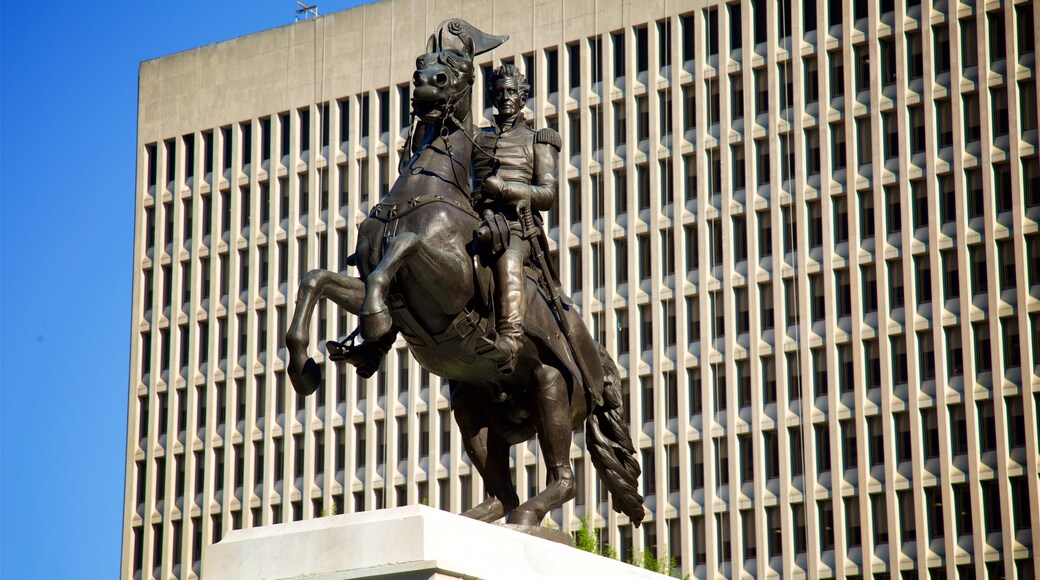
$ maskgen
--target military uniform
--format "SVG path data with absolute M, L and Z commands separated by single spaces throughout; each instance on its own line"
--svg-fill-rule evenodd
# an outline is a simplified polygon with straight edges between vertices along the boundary
M 526 306 L 524 294 L 524 266 L 531 253 L 530 242 L 523 238 L 523 230 L 517 210 L 517 203 L 527 199 L 533 212 L 549 210 L 555 202 L 557 194 L 557 158 L 561 145 L 561 137 L 552 129 L 532 130 L 526 123 L 521 112 L 506 125 L 486 128 L 477 133 L 475 141 L 479 147 L 474 149 L 473 164 L 475 181 L 474 204 L 478 211 L 501 214 L 508 223 L 510 235 L 508 245 L 497 258 L 494 269 L 496 285 L 495 302 L 497 317 L 496 363 L 506 372 L 512 372 L 524 336 L 523 324 Z M 496 176 L 503 181 L 500 191 L 490 191 L 485 182 L 492 176 Z

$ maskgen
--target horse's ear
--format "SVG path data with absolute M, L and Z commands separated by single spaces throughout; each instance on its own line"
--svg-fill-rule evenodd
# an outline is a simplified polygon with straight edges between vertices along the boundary
M 474 57 L 475 53 L 474 41 L 469 35 L 465 35 L 464 42 L 465 50 L 468 55 L 471 59 Z
M 426 47 L 426 54 L 431 54 L 437 52 L 437 44 L 436 35 L 430 35 L 427 42 Z

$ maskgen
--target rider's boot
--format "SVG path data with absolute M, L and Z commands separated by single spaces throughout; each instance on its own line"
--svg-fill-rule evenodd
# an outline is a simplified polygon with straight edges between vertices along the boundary
M 354 345 L 352 339 L 343 342 L 327 341 L 327 347 L 330 359 L 334 361 L 344 361 L 356 367 L 357 374 L 363 378 L 369 378 L 378 370 L 383 359 L 394 343 L 398 333 L 396 329 L 392 327 L 390 331 L 375 341 L 366 341 L 359 345 Z
M 521 252 L 513 249 L 508 249 L 500 257 L 497 264 L 498 279 L 496 287 L 498 315 L 495 348 L 492 358 L 499 370 L 505 374 L 511 374 L 515 369 L 524 338 L 524 322 L 526 307 L 524 292 L 525 281 L 524 272 L 525 255 Z

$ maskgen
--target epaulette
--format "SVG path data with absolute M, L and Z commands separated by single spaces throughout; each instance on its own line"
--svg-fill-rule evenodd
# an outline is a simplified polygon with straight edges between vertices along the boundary
M 562 147 L 562 139 L 559 133 L 549 127 L 536 131 L 535 140 L 536 143 L 545 143 L 551 145 L 558 151 L 560 151 Z

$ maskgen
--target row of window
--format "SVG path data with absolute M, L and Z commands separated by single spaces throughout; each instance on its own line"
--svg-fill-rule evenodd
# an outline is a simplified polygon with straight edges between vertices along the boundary
M 927 407 L 914 420 L 906 410 L 893 413 L 894 440 L 890 448 L 885 445 L 883 419 L 877 415 L 867 415 L 862 423 L 855 418 L 786 429 L 786 437 L 775 428 L 763 430 L 758 441 L 761 451 L 754 452 L 755 434 L 736 435 L 738 486 L 753 485 L 756 473 L 771 487 L 786 466 L 785 478 L 803 477 L 803 448 L 809 444 L 803 429 L 812 429 L 815 450 L 807 459 L 815 466 L 815 481 L 827 482 L 826 474 L 832 470 L 832 441 L 839 445 L 839 466 L 849 483 L 856 484 L 856 475 L 848 472 L 862 467 L 879 476 L 876 483 L 883 484 L 887 449 L 893 449 L 900 469 L 917 456 L 925 465 L 925 471 L 938 478 L 938 467 L 927 463 L 940 458 L 939 413 L 935 407 Z M 254 468 L 253 484 L 258 486 L 269 479 L 264 470 L 271 466 L 275 490 L 282 490 L 283 477 L 303 478 L 306 457 L 313 457 L 315 481 L 324 481 L 326 454 L 325 432 L 319 428 L 305 446 L 303 434 L 294 434 L 290 448 L 287 439 L 279 434 L 272 439 L 273 465 L 265 463 L 265 446 L 262 439 L 253 440 Z M 686 485 L 680 479 L 680 446 L 665 443 L 660 460 L 651 446 L 643 450 L 643 493 L 650 497 L 663 490 L 664 494 L 695 495 L 705 484 L 705 439 L 688 442 L 691 471 Z M 342 486 L 342 472 L 349 460 L 360 473 L 369 464 L 367 437 L 370 428 L 362 421 L 352 425 L 332 428 L 332 463 L 330 469 Z M 397 438 L 395 457 L 388 457 L 386 438 L 389 427 L 382 418 L 374 421 L 374 455 L 371 462 L 381 474 L 387 461 L 400 467 L 409 461 L 409 417 L 403 416 L 392 422 Z M 997 452 L 998 440 L 995 400 L 975 400 L 977 435 L 974 447 L 980 462 L 995 469 L 994 458 L 986 455 Z M 451 453 L 452 425 L 447 409 L 438 411 L 439 441 L 431 441 L 429 413 L 416 412 L 419 428 L 416 459 L 425 464 L 431 452 L 442 456 Z M 221 497 L 225 489 L 225 457 L 230 451 L 234 467 L 232 488 L 238 498 L 246 481 L 243 443 L 214 446 L 213 492 Z M 1027 438 L 1023 398 L 1017 395 L 1003 399 L 1008 452 L 1023 462 Z M 956 466 L 970 452 L 967 403 L 947 405 L 948 453 Z M 180 504 L 187 481 L 184 456 L 180 453 L 154 458 L 156 471 L 154 500 L 159 504 L 166 496 L 166 461 L 172 460 L 175 486 L 172 497 Z M 238 399 L 237 408 L 227 408 L 223 383 L 216 384 L 219 410 L 215 418 L 217 427 L 227 441 L 235 440 L 230 431 L 223 431 L 225 416 L 242 430 L 246 406 L 245 399 Z M 711 438 L 716 489 L 730 485 L 728 437 Z M 158 396 L 157 439 L 165 441 L 168 418 L 167 392 Z M 201 495 L 206 481 L 203 451 L 194 451 L 194 492 Z M 146 497 L 146 458 L 136 461 L 137 503 L 140 510 Z M 181 411 L 175 428 L 182 439 L 186 418 L 184 392 L 177 390 L 173 405 Z M 658 460 L 666 464 L 667 481 L 659 488 L 654 467 Z M 644 390 L 644 412 L 652 421 L 653 390 Z M 199 392 L 197 421 L 206 421 L 205 393 Z M 149 419 L 147 411 L 140 415 L 141 439 L 146 439 Z M 911 422 L 920 424 L 921 439 L 915 452 Z M 291 474 L 286 471 L 285 453 L 295 453 Z M 866 439 L 868 455 L 860 459 L 859 441 Z M 354 446 L 348 455 L 346 429 L 350 429 Z M 786 445 L 790 456 L 781 459 L 779 448 Z M 718 400 L 718 413 L 725 413 L 725 404 Z M 263 416 L 260 412 L 255 425 L 264 426 Z M 1040 396 L 1034 396 L 1033 404 L 1040 410 Z M 241 382 L 237 382 L 240 398 L 245 396 Z M 200 424 L 199 437 L 205 441 L 205 429 Z M 914 481 L 914 474 L 908 470 L 903 476 Z M 285 406 L 284 396 L 279 394 L 278 406 Z M 297 409 L 303 411 L 303 401 L 297 401 Z M 584 505 L 584 495 L 579 496 L 578 505 Z
M 222 363 L 228 358 L 229 332 L 238 332 L 238 356 L 246 356 L 251 332 L 256 338 L 256 351 L 261 354 L 269 350 L 268 311 L 257 309 L 254 326 L 244 313 L 235 315 L 234 327 L 225 315 L 201 320 L 196 329 L 182 323 L 176 331 L 180 341 L 180 368 L 188 366 L 193 351 L 189 343 L 192 335 L 200 367 L 210 361 L 210 340 L 217 346 L 216 360 Z M 958 300 L 963 289 L 984 306 L 988 284 L 985 249 L 982 245 L 967 246 L 971 273 L 965 281 L 961 279 L 956 248 L 940 251 L 942 300 Z M 888 283 L 888 304 L 898 319 L 898 309 L 905 306 L 904 259 L 896 258 L 881 264 L 865 262 L 860 267 L 861 285 L 860 308 L 864 316 L 876 311 L 879 305 L 878 268 L 884 268 Z M 763 333 L 782 323 L 785 328 L 798 326 L 800 311 L 795 278 L 783 278 L 781 286 L 786 316 L 781 322 L 776 319 L 773 281 L 757 283 L 758 327 Z M 686 341 L 692 344 L 707 340 L 726 340 L 726 304 L 718 291 L 709 293 L 709 329 L 701 329 L 701 295 L 686 297 Z M 656 339 L 665 349 L 677 344 L 676 304 L 671 299 L 663 302 L 658 328 L 655 332 L 650 304 L 640 305 L 635 311 L 640 351 L 650 350 Z M 157 348 L 160 373 L 166 374 L 171 367 L 171 328 L 159 328 L 157 332 L 149 330 L 141 334 L 141 372 L 143 381 L 153 369 L 151 353 Z M 851 278 L 849 269 L 839 268 L 833 271 L 834 317 L 841 326 L 853 314 Z M 828 321 L 825 278 L 821 272 L 808 275 L 808 322 L 814 325 Z M 1012 239 L 997 243 L 999 291 L 1003 294 L 1016 291 L 1018 279 Z M 1001 319 L 999 326 L 1005 370 L 1017 368 L 1021 362 L 1018 318 Z M 912 257 L 916 303 L 918 307 L 932 302 L 931 265 L 926 254 Z M 976 372 L 983 373 L 992 370 L 989 323 L 972 323 Z M 734 330 L 739 337 L 750 331 L 749 287 L 733 286 Z M 963 373 L 960 331 L 953 326 L 945 328 L 949 377 Z M 1028 283 L 1031 290 L 1040 285 L 1040 235 L 1027 235 Z M 615 335 L 618 355 L 624 356 L 630 353 L 630 311 L 622 306 L 613 312 L 619 326 Z M 935 371 L 931 332 L 920 332 L 922 380 L 934 379 Z M 652 271 L 649 236 L 639 235 L 637 239 L 640 280 L 650 279 Z M 629 282 L 626 241 L 615 241 L 617 285 Z M 591 279 L 598 292 L 605 284 L 601 245 L 593 243 Z M 284 305 L 274 307 L 274 347 L 279 348 L 287 325 L 287 309 Z M 582 291 L 583 274 L 581 254 L 572 250 L 570 283 L 574 292 Z M 893 380 L 898 384 L 906 381 L 905 347 L 901 336 L 892 338 L 894 352 L 902 352 L 903 364 L 895 365 Z M 204 305 L 210 299 L 210 258 L 203 258 L 199 303 Z M 227 302 L 229 284 L 228 255 L 219 256 L 221 302 Z M 605 312 L 595 312 L 591 315 L 593 334 L 606 344 Z M 162 266 L 164 310 L 171 305 L 172 273 L 170 266 Z M 332 316 L 338 316 L 336 336 L 344 336 L 350 332 L 345 312 L 333 307 Z M 149 309 L 155 301 L 151 270 L 145 270 L 145 307 Z M 662 263 L 661 279 L 674 275 L 674 263 L 666 249 Z M 240 288 L 249 288 L 248 259 L 241 255 Z M 319 328 L 325 329 L 330 307 L 323 303 L 318 307 Z M 287 259 L 280 258 L 279 285 L 287 284 Z M 266 246 L 261 249 L 260 278 L 266 280 Z M 661 232 L 663 248 L 671 249 L 671 229 Z M 182 299 L 188 304 L 192 293 L 190 284 L 184 283 Z M 697 254 L 695 245 L 687 250 L 688 267 Z M 1040 331 L 1036 316 L 1029 318 L 1034 336 Z M 696 240 L 692 225 L 686 227 L 686 241 Z M 279 253 L 287 251 L 284 243 L 278 243 Z M 188 280 L 185 262 L 181 280 Z M 877 375 L 868 383 L 879 384 Z M 867 341 L 866 352 L 874 352 Z M 720 265 L 717 253 L 713 263 Z M 1040 341 L 1033 340 L 1034 350 Z
M 274 209 L 282 222 L 290 217 L 290 191 L 287 177 L 278 178 L 278 198 L 272 198 L 269 182 L 260 180 L 254 193 L 248 185 L 237 189 L 236 200 L 228 189 L 221 189 L 217 196 L 199 195 L 202 238 L 212 236 L 215 222 L 226 242 L 232 227 L 232 205 L 237 204 L 241 211 L 236 228 L 247 232 L 250 225 L 268 226 Z M 636 164 L 635 195 L 629 196 L 625 169 L 614 170 L 612 174 L 616 214 L 627 214 L 630 196 L 641 210 L 676 203 L 674 171 L 675 164 L 666 159 L 658 162 L 659 189 L 657 199 L 652 199 L 651 174 L 647 164 Z M 581 179 L 568 181 L 572 223 L 581 223 L 581 198 L 590 197 L 592 219 L 604 218 L 602 173 L 591 175 L 590 191 L 585 192 Z M 1011 210 L 1013 167 L 1007 162 L 994 163 L 992 175 L 995 214 Z M 1021 159 L 1021 188 L 1027 208 L 1040 207 L 1040 159 L 1034 155 Z M 748 182 L 747 145 L 739 143 L 729 146 L 731 189 L 739 199 Z M 963 188 L 969 191 L 968 212 L 971 219 L 983 215 L 983 169 L 977 166 L 965 169 Z M 954 176 L 946 172 L 937 178 L 943 223 L 954 220 L 955 213 Z M 771 144 L 764 138 L 750 146 L 757 163 L 755 174 L 759 187 L 770 183 Z M 895 112 L 882 115 L 884 127 L 883 159 L 897 158 L 901 149 Z M 924 179 L 911 182 L 915 227 L 928 226 L 927 191 Z M 684 156 L 681 161 L 683 198 L 686 203 L 696 202 L 698 189 L 694 156 Z M 820 173 L 820 130 L 813 128 L 805 130 L 807 176 Z M 311 205 L 310 174 L 298 174 L 296 215 L 305 226 Z M 179 208 L 182 242 L 188 248 L 195 232 L 193 199 L 185 198 Z M 911 126 L 911 154 L 924 150 L 924 114 L 919 106 L 910 107 Z M 871 160 L 871 116 L 856 120 L 858 158 Z M 1036 126 L 1035 83 L 1023 83 L 1022 127 Z M 832 124 L 832 167 L 843 168 L 846 160 L 844 124 Z M 900 230 L 899 193 L 897 186 L 885 186 L 885 198 L 889 207 L 887 225 L 889 233 Z M 952 146 L 952 128 L 949 122 L 949 100 L 937 102 L 940 147 Z M 721 195 L 723 172 L 717 148 L 709 151 L 708 168 L 712 196 Z M 873 235 L 873 192 L 860 192 L 863 237 Z M 156 207 L 145 207 L 145 250 L 151 255 L 157 236 Z M 316 197 L 320 215 L 325 218 L 329 208 L 329 180 L 324 169 L 315 176 L 320 192 Z M 177 232 L 174 226 L 174 201 L 162 203 L 165 245 L 171 244 Z M 789 138 L 781 139 L 781 176 L 784 181 L 791 179 L 794 160 Z M 978 102 L 973 106 L 965 106 L 966 126 L 968 141 L 979 138 Z M 379 196 L 386 193 L 390 184 L 389 163 L 384 155 L 378 159 Z M 368 192 L 368 159 L 358 161 L 358 175 L 361 192 Z M 1000 99 L 995 99 L 994 116 L 1000 114 L 1004 121 L 993 124 L 996 134 L 1007 133 L 1006 108 L 1000 109 Z M 839 211 L 843 207 L 840 198 L 834 211 L 840 240 L 848 229 Z M 343 200 L 347 199 L 348 178 L 346 165 L 339 167 Z M 550 213 L 551 223 L 559 224 L 556 210 Z M 771 198 L 768 188 L 758 193 Z M 581 140 L 571 139 L 572 147 Z
M 1000 509 L 1000 483 L 992 478 L 980 481 L 979 506 L 973 506 L 970 483 L 955 483 L 949 486 L 927 485 L 918 492 L 911 489 L 819 500 L 812 505 L 813 515 L 818 518 L 816 548 L 822 553 L 837 549 L 835 523 L 844 521 L 844 546 L 849 551 L 864 545 L 862 518 L 870 518 L 870 545 L 876 548 L 893 541 L 914 542 L 919 539 L 941 543 L 948 533 L 959 541 L 981 532 L 991 548 L 1002 551 L 1001 527 L 1006 526 L 1017 536 L 1028 537 L 1030 528 L 1028 483 L 1025 474 L 1008 478 L 1010 518 Z M 785 542 L 780 521 L 782 506 L 765 506 L 765 521 L 759 521 L 752 509 L 716 513 L 718 561 L 727 562 L 733 558 L 730 519 L 737 516 L 742 548 L 741 558 L 745 563 L 759 556 L 756 524 L 767 526 L 767 544 L 761 556 L 774 558 L 782 556 L 785 548 L 799 555 L 808 551 L 806 519 L 810 514 L 808 505 L 796 502 L 789 505 L 794 535 Z M 276 500 L 269 506 L 256 506 L 246 510 L 239 503 L 230 513 L 229 529 L 281 522 L 283 517 L 294 522 L 304 518 L 303 500 Z M 409 503 L 406 485 L 395 485 L 390 499 L 387 487 L 349 493 L 354 512 Z M 688 532 L 693 551 L 686 555 L 692 568 L 706 563 L 705 517 L 693 516 Z M 430 497 L 430 481 L 418 481 L 416 486 L 421 502 L 450 510 L 451 481 L 446 478 L 437 481 L 438 497 Z M 320 498 L 311 499 L 311 516 L 343 512 L 346 494 L 332 493 L 329 506 Z M 676 520 L 665 521 L 670 535 L 667 550 L 682 566 L 681 531 Z M 618 549 L 622 560 L 633 553 L 632 525 L 621 526 Z M 462 511 L 474 502 L 472 476 L 461 476 L 459 484 Z M 192 557 L 197 566 L 202 540 L 201 517 L 190 520 L 195 536 Z M 180 563 L 183 546 L 179 533 L 184 522 L 176 519 L 173 523 L 175 565 Z M 210 523 L 211 542 L 219 541 L 225 529 L 221 514 L 214 514 Z M 725 444 L 718 444 L 717 469 L 722 477 L 729 477 Z M 658 546 L 654 525 L 644 526 L 644 547 L 657 552 Z M 597 483 L 594 496 L 600 505 L 590 509 L 601 517 L 606 509 L 605 488 Z M 677 446 L 670 446 L 669 485 L 678 485 L 678 465 L 673 456 Z M 140 568 L 142 556 L 141 527 L 134 527 L 136 568 Z M 923 499 L 926 528 L 918 531 L 914 503 Z M 161 559 L 162 524 L 153 524 L 156 541 L 155 562 Z M 893 527 L 888 520 L 889 502 L 894 502 L 899 517 Z M 223 458 L 217 450 L 217 490 L 223 477 Z M 179 467 L 176 485 L 182 490 L 184 476 L 181 457 L 174 459 Z M 578 508 L 586 505 L 584 482 L 579 481 Z M 526 476 L 532 487 L 527 494 L 534 494 L 534 466 L 528 466 Z M 743 450 L 751 446 L 741 440 L 741 472 L 746 470 Z M 644 477 L 653 477 L 653 461 L 645 463 Z M 790 466 L 800 471 L 801 458 L 792 454 Z M 582 460 L 575 462 L 580 481 L 584 474 Z M 953 522 L 946 521 L 946 505 L 952 506 Z M 156 470 L 164 474 L 165 459 L 158 459 Z M 694 486 L 698 483 L 699 463 L 694 463 Z M 200 489 L 203 483 L 200 469 L 195 485 Z M 241 478 L 241 463 L 236 463 L 236 478 Z M 138 461 L 137 469 L 142 472 L 145 466 Z M 318 458 L 324 456 L 319 442 Z M 242 522 L 245 513 L 250 521 Z M 974 519 L 980 512 L 981 522 Z
M 705 520 L 704 516 L 694 516 L 689 521 L 690 538 L 693 549 L 685 560 L 680 550 L 681 526 L 679 519 L 668 519 L 665 527 L 668 531 L 669 544 L 658 544 L 654 526 L 643 526 L 643 546 L 652 553 L 673 558 L 677 572 L 686 561 L 690 569 L 697 569 L 699 578 L 707 561 Z M 742 510 L 734 517 L 739 523 L 743 549 L 743 569 L 755 573 L 754 565 L 759 555 L 753 510 Z M 775 559 L 782 555 L 786 542 L 781 525 L 781 507 L 767 508 L 768 543 L 761 557 Z M 835 550 L 835 504 L 826 501 L 817 510 L 819 537 L 817 541 L 824 551 Z M 859 498 L 851 498 L 840 503 L 848 518 L 844 533 L 850 548 L 861 546 L 863 539 Z M 883 500 L 874 495 L 871 500 L 866 500 L 874 532 L 874 545 L 888 544 L 889 528 Z M 951 571 L 959 580 L 973 580 L 978 577 L 978 569 L 985 569 L 986 577 L 999 578 L 1005 576 L 1005 561 L 998 559 L 978 564 L 960 564 Z M 721 512 L 714 535 L 719 538 L 717 560 L 724 563 L 732 561 L 731 514 Z M 913 538 L 917 532 L 912 510 L 914 499 L 910 491 L 899 495 L 899 538 Z M 943 508 L 941 494 L 932 492 L 925 497 L 929 506 L 928 529 L 940 532 L 931 539 L 938 540 L 943 537 Z M 803 554 L 808 541 L 803 504 L 793 504 L 790 509 L 796 529 L 793 549 Z M 619 543 L 615 550 L 620 560 L 630 561 L 639 556 L 633 542 L 634 530 L 631 525 L 620 528 Z M 193 535 L 191 556 L 193 571 L 198 575 L 203 541 L 203 518 L 193 517 L 190 524 Z M 172 525 L 174 573 L 181 572 L 185 521 L 175 520 Z M 1034 561 L 1029 556 L 1014 559 L 1012 565 L 1018 578 L 1032 578 Z M 144 550 L 142 528 L 134 527 L 133 532 L 135 570 L 141 570 Z M 164 538 L 162 524 L 153 524 L 153 562 L 158 563 L 161 559 Z M 872 577 L 887 580 L 894 576 L 907 580 L 921 577 L 919 570 L 903 570 L 898 575 L 893 572 L 873 572 Z M 224 522 L 220 513 L 210 517 L 211 542 L 215 543 L 222 537 Z M 949 577 L 946 567 L 928 567 L 926 577 L 932 580 L 943 580 Z M 302 519 L 302 502 L 289 502 L 291 520 Z M 241 529 L 241 512 L 233 511 L 229 529 Z M 275 504 L 273 523 L 281 523 L 281 505 Z M 957 509 L 958 523 L 971 516 L 967 510 Z M 254 508 L 250 512 L 254 522 L 261 519 L 262 508 Z M 782 570 L 780 562 L 770 562 L 770 566 L 778 572 Z M 609 545 L 601 535 L 599 539 L 601 551 Z M 961 489 L 956 497 L 965 498 L 968 491 Z M 852 580 L 859 580 L 860 575 L 842 575 Z M 336 496 L 335 506 L 342 503 L 342 497 Z M 319 510 L 316 504 L 314 514 L 331 510 Z M 446 480 L 441 489 L 448 489 Z M 661 548 L 668 549 L 670 553 L 661 552 Z M 157 565 L 154 574 L 160 574 Z M 992 497 L 993 491 L 985 497 Z
M 902 193 L 897 186 L 885 186 L 881 194 L 884 210 L 881 223 L 886 236 L 893 236 L 907 226 L 919 241 L 926 242 L 932 222 L 926 180 L 910 181 L 910 223 L 904 224 Z M 964 171 L 964 184 L 967 194 L 963 210 L 959 210 L 954 176 L 947 173 L 938 175 L 936 196 L 941 224 L 954 223 L 959 211 L 966 212 L 968 220 L 984 217 L 986 204 L 982 168 L 974 167 Z M 850 201 L 858 206 L 859 237 L 863 242 L 873 238 L 877 229 L 875 215 L 878 195 L 872 190 L 858 190 L 854 200 L 843 194 L 831 196 L 831 245 L 850 242 Z M 572 232 L 579 232 L 587 201 L 589 217 L 597 221 L 605 218 L 603 193 L 597 176 L 591 183 L 591 195 L 587 195 L 579 180 L 570 180 L 563 200 L 567 200 Z M 636 209 L 642 213 L 654 205 L 668 206 L 675 203 L 670 164 L 662 161 L 660 165 L 661 186 L 659 199 L 653 199 L 647 165 L 636 165 Z M 223 240 L 227 244 L 232 227 L 231 210 L 233 201 L 227 190 L 219 194 L 219 210 L 215 209 L 210 196 L 200 196 L 203 243 L 210 243 L 214 220 L 218 220 Z M 268 184 L 262 183 L 259 188 L 259 202 L 249 195 L 249 188 L 241 188 L 237 202 L 242 211 L 238 223 L 246 237 L 258 206 L 260 226 L 265 233 L 271 218 Z M 1040 218 L 1040 156 L 1022 158 L 1021 167 L 1022 202 L 1028 216 Z M 1010 225 L 1012 220 L 1002 215 L 1012 210 L 1014 193 L 1010 164 L 996 163 L 993 172 L 992 212 Z M 823 246 L 824 224 L 821 199 L 809 199 L 806 203 L 809 222 L 806 232 L 810 249 Z M 759 228 L 758 259 L 772 255 L 773 238 L 771 232 L 774 219 L 769 208 L 755 212 Z M 735 214 L 732 219 L 733 258 L 738 262 L 747 259 L 748 235 L 745 215 Z M 630 205 L 625 170 L 613 170 L 616 218 L 623 221 Z M 784 226 L 782 240 L 785 252 L 797 251 L 800 236 L 795 235 L 795 217 L 791 205 L 782 205 L 780 219 Z M 722 259 L 722 227 L 717 218 L 705 220 L 712 236 L 708 241 L 713 247 L 712 264 L 718 266 Z M 193 200 L 186 199 L 181 202 L 182 242 L 190 249 L 193 230 Z M 687 272 L 697 269 L 697 249 L 696 226 L 691 224 L 685 231 Z M 684 166 L 687 172 L 684 191 L 687 204 L 696 203 L 696 176 L 692 159 L 684 158 Z M 173 205 L 171 201 L 162 204 L 166 245 L 169 250 L 176 234 Z M 149 255 L 153 252 L 157 233 L 153 207 L 145 209 L 145 243 Z M 306 175 L 300 175 L 299 213 L 301 225 L 306 225 L 309 208 Z M 278 242 L 279 285 L 288 278 L 287 241 Z M 268 246 L 260 244 L 259 249 L 260 285 L 267 286 Z M 289 213 L 289 193 L 283 182 L 278 206 L 283 225 Z M 670 243 L 663 243 L 663 266 L 668 274 L 674 272 L 673 248 Z M 319 264 L 326 264 L 329 248 L 328 235 L 318 234 Z M 349 253 L 345 229 L 340 229 L 336 235 L 341 262 Z M 560 227 L 560 208 L 555 205 L 547 217 L 551 229 Z M 302 238 L 296 242 L 301 264 L 307 264 L 307 238 Z M 321 217 L 326 218 L 329 202 L 327 184 L 320 198 Z M 201 272 L 207 282 L 209 277 L 208 258 L 203 258 Z M 715 187 L 719 186 L 718 158 L 713 158 Z M 145 270 L 144 282 L 147 293 L 151 288 L 150 270 Z M 249 263 L 243 250 L 239 263 L 246 273 Z M 1010 262 L 1002 257 L 1000 263 L 1009 265 L 1009 276 L 1015 271 Z M 734 166 L 743 164 L 743 156 L 733 156 Z M 226 276 L 222 275 L 222 295 L 227 293 Z M 895 236 L 889 241 L 898 248 L 902 241 Z M 648 261 L 640 260 L 641 272 L 649 267 Z M 592 265 L 598 265 L 597 255 L 592 255 Z M 942 231 L 955 237 L 956 230 Z M 619 270 L 618 276 L 627 276 L 627 271 Z M 225 257 L 220 266 L 226 268 Z M 554 240 L 560 233 L 552 232 Z M 711 202 L 717 204 L 717 194 Z
M 990 68 L 1003 70 L 1009 47 L 1004 13 L 1000 10 L 988 12 L 982 19 L 989 45 L 979 43 L 979 15 L 973 14 L 951 21 L 931 25 L 932 48 L 931 59 L 936 76 L 949 72 L 952 59 L 950 33 L 959 35 L 960 62 L 966 73 L 979 64 L 979 51 L 985 46 Z M 604 48 L 609 48 L 613 76 L 619 87 L 629 67 L 628 55 L 632 56 L 637 74 L 642 78 L 650 69 L 649 26 L 638 26 L 630 31 L 619 31 L 587 39 L 585 49 L 578 41 L 565 46 L 567 65 L 567 88 L 572 91 L 582 87 L 582 50 L 588 50 L 590 79 L 593 84 L 603 81 Z M 703 12 L 707 57 L 712 60 L 718 59 L 721 29 L 719 19 L 721 12 L 727 20 L 723 25 L 728 32 L 728 56 L 739 64 L 743 57 L 741 50 L 747 40 L 758 56 L 766 56 L 768 1 L 756 0 L 751 3 L 729 3 L 725 9 L 710 7 Z M 920 28 L 905 24 L 910 30 L 900 39 L 891 34 L 894 18 L 891 0 L 887 0 L 881 8 L 880 21 L 888 26 L 879 29 L 878 43 L 880 79 L 884 86 L 896 83 L 898 69 L 904 69 L 912 82 L 924 75 L 924 35 Z M 855 18 L 852 41 L 857 90 L 864 90 L 869 80 L 869 48 L 865 41 L 872 33 L 866 17 L 866 2 L 854 2 Z M 1015 34 L 1015 49 L 1021 61 L 1026 62 L 1035 53 L 1034 10 L 1029 3 L 1021 3 L 1012 11 Z M 681 57 L 685 70 L 694 71 L 696 14 L 678 16 L 679 40 L 676 58 Z M 655 21 L 657 48 L 655 56 L 660 75 L 669 78 L 673 61 L 671 18 Z M 813 46 L 822 45 L 817 39 L 817 2 L 802 2 L 804 41 Z M 559 90 L 560 70 L 558 49 L 545 49 L 547 92 L 550 97 Z M 790 0 L 777 7 L 781 17 L 777 19 L 779 46 L 789 46 L 791 33 Z M 840 0 L 830 0 L 827 9 L 830 36 L 841 38 L 844 34 L 840 27 L 844 5 Z M 841 49 L 830 52 L 828 57 L 834 78 L 842 79 Z M 749 9 L 752 14 L 751 38 L 745 39 L 741 20 Z M 536 79 L 533 56 L 524 55 L 525 69 L 530 82 Z M 909 17 L 920 20 L 920 2 L 911 1 L 907 5 Z M 900 63 L 898 45 L 904 46 L 905 62 Z M 484 103 L 490 103 L 490 97 L 485 90 Z M 486 77 L 490 70 L 488 65 L 482 71 Z M 815 61 L 806 68 L 815 70 Z M 627 42 L 634 44 L 626 53 Z

